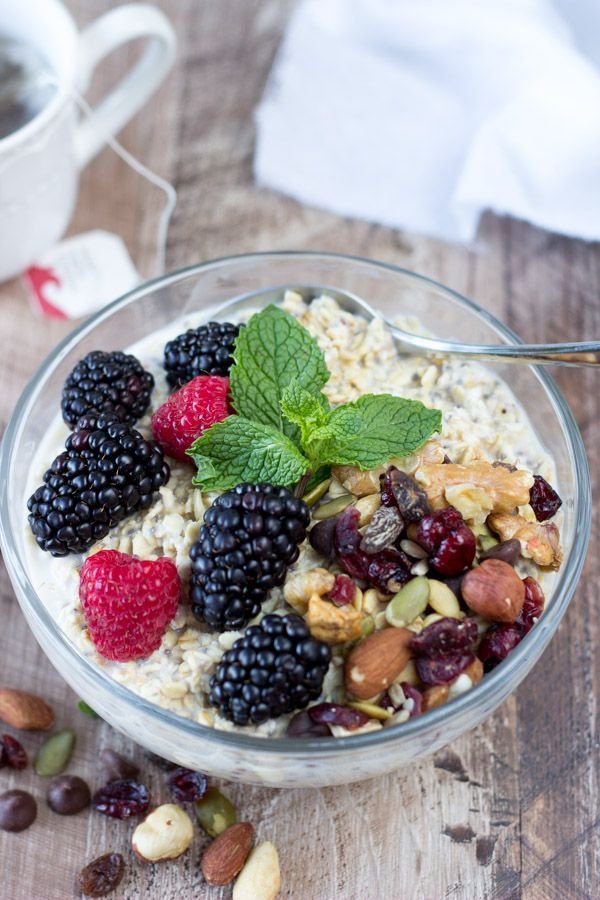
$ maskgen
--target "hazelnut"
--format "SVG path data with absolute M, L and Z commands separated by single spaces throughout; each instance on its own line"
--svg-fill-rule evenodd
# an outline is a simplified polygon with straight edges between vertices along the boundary
M 141 862 L 155 862 L 163 860 L 175 859 L 184 853 L 189 847 L 192 841 L 194 832 L 191 819 L 185 811 L 175 804 L 164 804 L 152 811 L 136 828 L 132 837 L 132 849 Z
M 467 572 L 461 583 L 461 593 L 466 604 L 475 612 L 492 622 L 505 623 L 514 623 L 522 609 L 525 597 L 525 588 L 522 580 L 509 563 L 496 559 L 487 559 L 478 567 Z

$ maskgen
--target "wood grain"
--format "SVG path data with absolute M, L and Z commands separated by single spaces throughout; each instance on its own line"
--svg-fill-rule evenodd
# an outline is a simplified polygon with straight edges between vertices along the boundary
M 337 789 L 281 791 L 234 785 L 225 786 L 243 818 L 255 823 L 260 837 L 272 839 L 280 849 L 283 896 L 297 900 L 436 900 L 440 898 L 511 900 L 584 900 L 600 897 L 599 739 L 595 698 L 600 692 L 600 612 L 596 587 L 600 574 L 597 553 L 598 519 L 595 513 L 590 557 L 570 610 L 545 655 L 516 693 L 483 725 L 434 757 L 384 778 Z M 310 209 L 253 185 L 251 172 L 254 131 L 252 117 L 292 3 L 266 0 L 160 0 L 177 29 L 180 45 L 177 67 L 158 94 L 119 137 L 125 146 L 177 187 L 179 199 L 169 236 L 168 261 L 170 269 L 207 258 L 251 250 L 302 248 L 345 251 L 392 261 L 438 279 L 475 299 L 530 340 L 600 336 L 600 247 L 549 234 L 511 219 L 485 215 L 474 247 L 451 245 Z M 0 787 L 30 787 L 39 800 L 39 821 L 24 835 L 0 834 L 2 897 L 8 900 L 60 900 L 76 895 L 73 879 L 83 863 L 110 849 L 127 854 L 128 874 L 114 900 L 173 900 L 183 898 L 227 898 L 231 890 L 206 887 L 197 864 L 204 841 L 198 837 L 191 852 L 179 862 L 149 867 L 132 860 L 127 847 L 133 826 L 86 814 L 60 820 L 44 806 L 45 784 L 30 771 L 15 773 L 0 772 Z M 55 673 L 29 633 L 3 568 L 0 585 L 2 682 L 43 694 L 56 708 L 59 726 L 74 725 L 79 740 L 70 770 L 98 786 L 97 757 L 103 745 L 138 755 L 156 799 L 165 798 L 163 779 L 137 749 L 103 723 L 91 721 L 76 711 L 76 698 Z M 154 275 L 156 229 L 164 198 L 107 149 L 85 171 L 71 233 L 102 226 L 122 234 L 142 274 Z M 1 286 L 0 418 L 4 426 L 22 386 L 44 356 L 72 324 L 36 319 L 17 281 Z M 599 488 L 600 407 L 597 374 L 572 370 L 557 375 L 581 427 L 590 458 L 594 490 Z M 96 97 L 117 77 L 137 50 L 111 56 L 99 72 L 90 96 Z M 71 0 L 68 4 L 81 26 L 114 5 L 110 0 Z M 33 752 L 41 738 L 28 733 L 23 742 Z

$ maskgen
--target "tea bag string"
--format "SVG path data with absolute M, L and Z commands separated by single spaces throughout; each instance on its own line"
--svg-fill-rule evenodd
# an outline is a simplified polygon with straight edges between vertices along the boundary
M 165 270 L 168 231 L 172 215 L 177 202 L 177 193 L 174 187 L 165 179 L 155 173 L 123 147 L 114 137 L 108 136 L 105 140 L 106 144 L 131 168 L 149 182 L 163 191 L 166 199 L 158 224 L 156 258 L 156 275 L 162 275 Z M 94 111 L 88 102 L 78 92 L 73 92 L 73 97 L 81 112 L 91 117 Z

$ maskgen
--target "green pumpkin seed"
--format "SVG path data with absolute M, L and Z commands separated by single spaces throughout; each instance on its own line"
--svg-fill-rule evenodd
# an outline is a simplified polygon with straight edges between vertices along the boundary
M 487 551 L 493 547 L 498 545 L 499 541 L 492 536 L 484 535 L 483 536 L 479 536 L 478 540 L 481 548 L 483 552 Z
M 414 621 L 428 606 L 430 589 L 428 579 L 422 575 L 414 578 L 405 585 L 401 589 L 389 602 L 385 611 L 385 617 L 388 623 L 395 627 L 403 627 Z
M 322 498 L 329 488 L 331 481 L 331 477 L 319 483 L 302 497 L 303 501 L 311 508 L 316 502 Z
M 83 700 L 80 700 L 77 705 L 79 711 L 88 716 L 92 718 L 96 718 L 97 719 L 101 717 Z
M 460 605 L 456 595 L 446 583 L 433 579 L 429 579 L 429 606 L 438 614 L 443 617 L 460 618 L 461 614 Z
M 64 729 L 48 738 L 39 748 L 34 761 L 34 767 L 37 774 L 41 776 L 54 776 L 61 773 L 66 767 L 72 754 L 75 743 L 75 732 L 71 729 Z
M 345 494 L 318 507 L 312 515 L 313 520 L 320 520 L 333 517 L 344 511 L 354 500 L 353 495 Z
M 393 715 L 392 711 L 380 707 L 373 703 L 365 702 L 347 702 L 348 706 L 364 713 L 370 717 L 382 721 L 389 719 Z
M 201 826 L 212 839 L 216 837 L 237 821 L 235 809 L 230 800 L 215 787 L 209 787 L 203 797 L 194 803 L 196 815 Z

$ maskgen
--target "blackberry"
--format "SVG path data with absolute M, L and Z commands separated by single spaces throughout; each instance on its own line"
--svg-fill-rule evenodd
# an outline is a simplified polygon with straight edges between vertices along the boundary
M 109 530 L 135 511 L 151 505 L 155 491 L 169 479 L 169 467 L 164 461 L 162 450 L 152 442 L 146 440 L 139 432 L 112 415 L 85 416 L 77 423 L 77 429 L 67 439 L 64 451 L 54 461 L 43 477 L 44 482 L 28 500 L 29 524 L 39 546 L 54 556 L 63 556 L 71 552 L 82 552 L 107 534 Z
M 141 417 L 148 407 L 154 383 L 154 377 L 143 368 L 140 362 L 133 356 L 119 351 L 107 352 L 97 350 L 89 353 L 78 362 L 67 378 L 63 389 L 61 405 L 63 419 L 72 430 L 80 418 L 85 415 L 115 414 L 121 421 L 132 424 Z
M 175 389 L 200 375 L 210 375 L 227 376 L 233 362 L 232 354 L 240 326 L 229 323 L 210 322 L 195 329 L 190 329 L 167 343 L 164 349 L 164 366 L 168 383 Z
M 190 586 L 190 599 L 195 616 L 213 628 L 222 631 L 242 628 L 257 614 L 270 589 L 283 582 L 287 567 L 298 558 L 298 545 L 304 540 L 310 517 L 307 505 L 284 488 L 265 484 L 255 485 L 244 483 L 220 495 L 206 512 L 198 538 L 190 552 L 192 567 Z
M 224 654 L 210 682 L 209 703 L 218 708 L 221 715 L 239 725 L 246 725 L 249 721 L 256 724 L 305 707 L 310 701 L 319 697 L 331 657 L 330 647 L 311 637 L 307 625 L 300 616 L 293 614 L 283 616 L 271 614 L 265 616 L 259 625 L 249 627 L 244 636 L 236 641 L 231 649 Z

